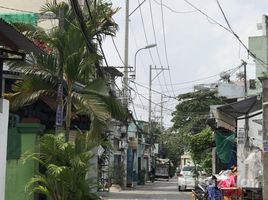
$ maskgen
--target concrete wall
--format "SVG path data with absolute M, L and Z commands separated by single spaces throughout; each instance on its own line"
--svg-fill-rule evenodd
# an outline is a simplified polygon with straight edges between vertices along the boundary
M 266 48 L 267 41 L 266 43 L 267 39 L 265 35 L 263 36 L 249 37 L 249 47 L 250 51 L 254 53 L 257 57 L 261 59 L 265 62 L 267 62 L 268 58 L 267 57 L 267 46 Z M 261 84 L 259 80 L 257 78 L 259 77 L 263 77 L 263 73 L 268 73 L 267 68 L 264 64 L 257 60 L 255 60 L 256 65 L 256 90 L 249 90 L 249 94 L 251 95 L 260 94 L 261 92 Z
M 262 114 L 258 115 L 249 119 L 249 133 L 248 131 L 250 149 L 245 148 L 245 143 L 246 139 L 245 137 L 244 128 L 245 120 L 238 120 L 237 127 L 237 155 L 238 175 L 238 179 L 237 183 L 239 187 L 248 187 L 257 188 L 261 187 L 262 171 L 261 152 L 253 146 L 263 149 L 262 140 L 262 125 L 258 123 L 262 123 Z
M 28 160 L 25 164 L 22 159 L 24 152 L 36 152 L 37 150 L 38 133 L 44 130 L 44 126 L 37 124 L 18 124 L 17 127 L 18 132 L 21 134 L 21 150 L 22 154 L 20 159 L 13 159 L 7 161 L 6 182 L 6 189 L 5 200 L 32 200 L 35 198 L 31 195 L 30 197 L 25 191 L 25 186 L 34 175 L 37 171 L 38 167 L 37 163 L 32 160 Z
M 8 126 L 9 108 L 9 103 L 7 100 L 3 100 L 3 110 L 1 114 L 0 112 L 0 137 L 1 135 L 0 143 L 0 200 L 4 200 L 5 198 L 5 187 L 6 169 L 6 161 L 7 143 L 7 138 Z

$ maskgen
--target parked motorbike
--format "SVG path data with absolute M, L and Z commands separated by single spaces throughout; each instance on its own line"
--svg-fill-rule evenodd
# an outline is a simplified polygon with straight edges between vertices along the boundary
M 209 195 L 208 194 L 207 185 L 204 184 L 200 185 L 202 184 L 197 184 L 196 188 L 193 190 L 192 191 L 195 200 L 208 200 Z

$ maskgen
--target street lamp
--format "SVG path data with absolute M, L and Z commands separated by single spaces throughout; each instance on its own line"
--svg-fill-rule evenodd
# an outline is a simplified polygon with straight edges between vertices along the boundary
M 136 59 L 138 52 L 139 52 L 144 49 L 148 49 L 153 48 L 157 46 L 157 44 L 152 44 L 148 45 L 144 47 L 137 50 L 135 54 L 134 61 L 134 77 L 136 77 Z

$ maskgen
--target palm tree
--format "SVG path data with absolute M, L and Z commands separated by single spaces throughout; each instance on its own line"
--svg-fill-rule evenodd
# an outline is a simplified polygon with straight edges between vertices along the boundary
M 63 134 L 59 134 L 55 135 L 51 134 L 45 134 L 40 140 L 40 153 L 29 153 L 24 155 L 24 162 L 30 159 L 36 160 L 42 167 L 46 169 L 46 173 L 39 173 L 32 177 L 26 186 L 26 189 L 30 195 L 34 193 L 39 193 L 44 194 L 52 200 L 70 200 L 74 199 L 79 200 L 96 200 L 100 198 L 94 193 L 89 190 L 95 186 L 94 181 L 86 177 L 90 167 L 88 164 L 93 155 L 91 150 L 96 144 L 91 140 L 84 138 L 90 136 L 89 134 L 79 134 L 74 143 L 66 142 Z
M 78 27 L 72 11 L 66 3 L 57 4 L 55 0 L 42 7 L 42 11 L 46 12 L 50 11 L 58 16 L 60 9 L 64 10 L 64 29 L 53 28 L 51 32 L 47 33 L 41 29 L 27 25 L 17 24 L 18 29 L 22 31 L 28 36 L 34 38 L 45 45 L 45 51 L 50 52 L 46 55 L 38 55 L 30 56 L 25 64 L 15 65 L 10 66 L 12 69 L 21 71 L 24 76 L 22 81 L 18 81 L 13 87 L 14 93 L 8 95 L 11 101 L 11 106 L 15 109 L 32 103 L 41 98 L 48 97 L 56 98 L 57 88 L 59 77 L 57 76 L 59 68 L 63 70 L 64 88 L 65 115 L 66 131 L 68 136 L 72 115 L 77 114 L 86 114 L 90 116 L 91 122 L 91 132 L 98 134 L 98 127 L 102 127 L 109 118 L 113 117 L 123 121 L 126 117 L 125 111 L 122 107 L 119 101 L 109 95 L 109 90 L 106 80 L 98 78 L 96 74 L 96 62 L 100 63 L 102 58 L 98 53 L 97 49 L 98 45 L 95 43 L 96 49 L 94 53 L 89 53 L 86 49 L 86 44 Z M 95 0 L 90 2 L 90 7 L 93 11 L 87 21 L 87 25 L 89 28 L 89 35 L 93 42 L 98 34 L 98 38 L 104 39 L 106 35 L 114 35 L 117 28 L 117 26 L 112 19 L 113 14 L 117 11 L 112 9 L 110 4 Z M 79 84 L 79 90 L 74 88 Z

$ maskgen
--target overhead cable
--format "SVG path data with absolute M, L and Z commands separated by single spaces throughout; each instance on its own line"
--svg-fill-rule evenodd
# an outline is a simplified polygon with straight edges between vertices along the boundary
M 224 11 L 223 10 L 223 9 L 220 4 L 219 0 L 216 0 L 218 6 L 223 16 L 225 21 L 229 28 L 231 32 L 236 38 L 245 49 L 247 50 L 248 54 L 257 60 L 265 65 L 268 65 L 268 63 L 264 62 L 262 59 L 258 58 L 255 54 L 251 52 L 248 48 L 242 41 L 239 36 L 235 33 L 230 24 L 226 16 Z
M 174 13 L 179 14 L 184 14 L 198 12 L 196 10 L 186 11 L 179 11 L 175 10 L 169 6 L 165 5 L 167 4 L 162 3 L 163 7 L 164 7 Z M 153 1 L 159 5 L 161 5 L 161 3 L 156 0 Z

